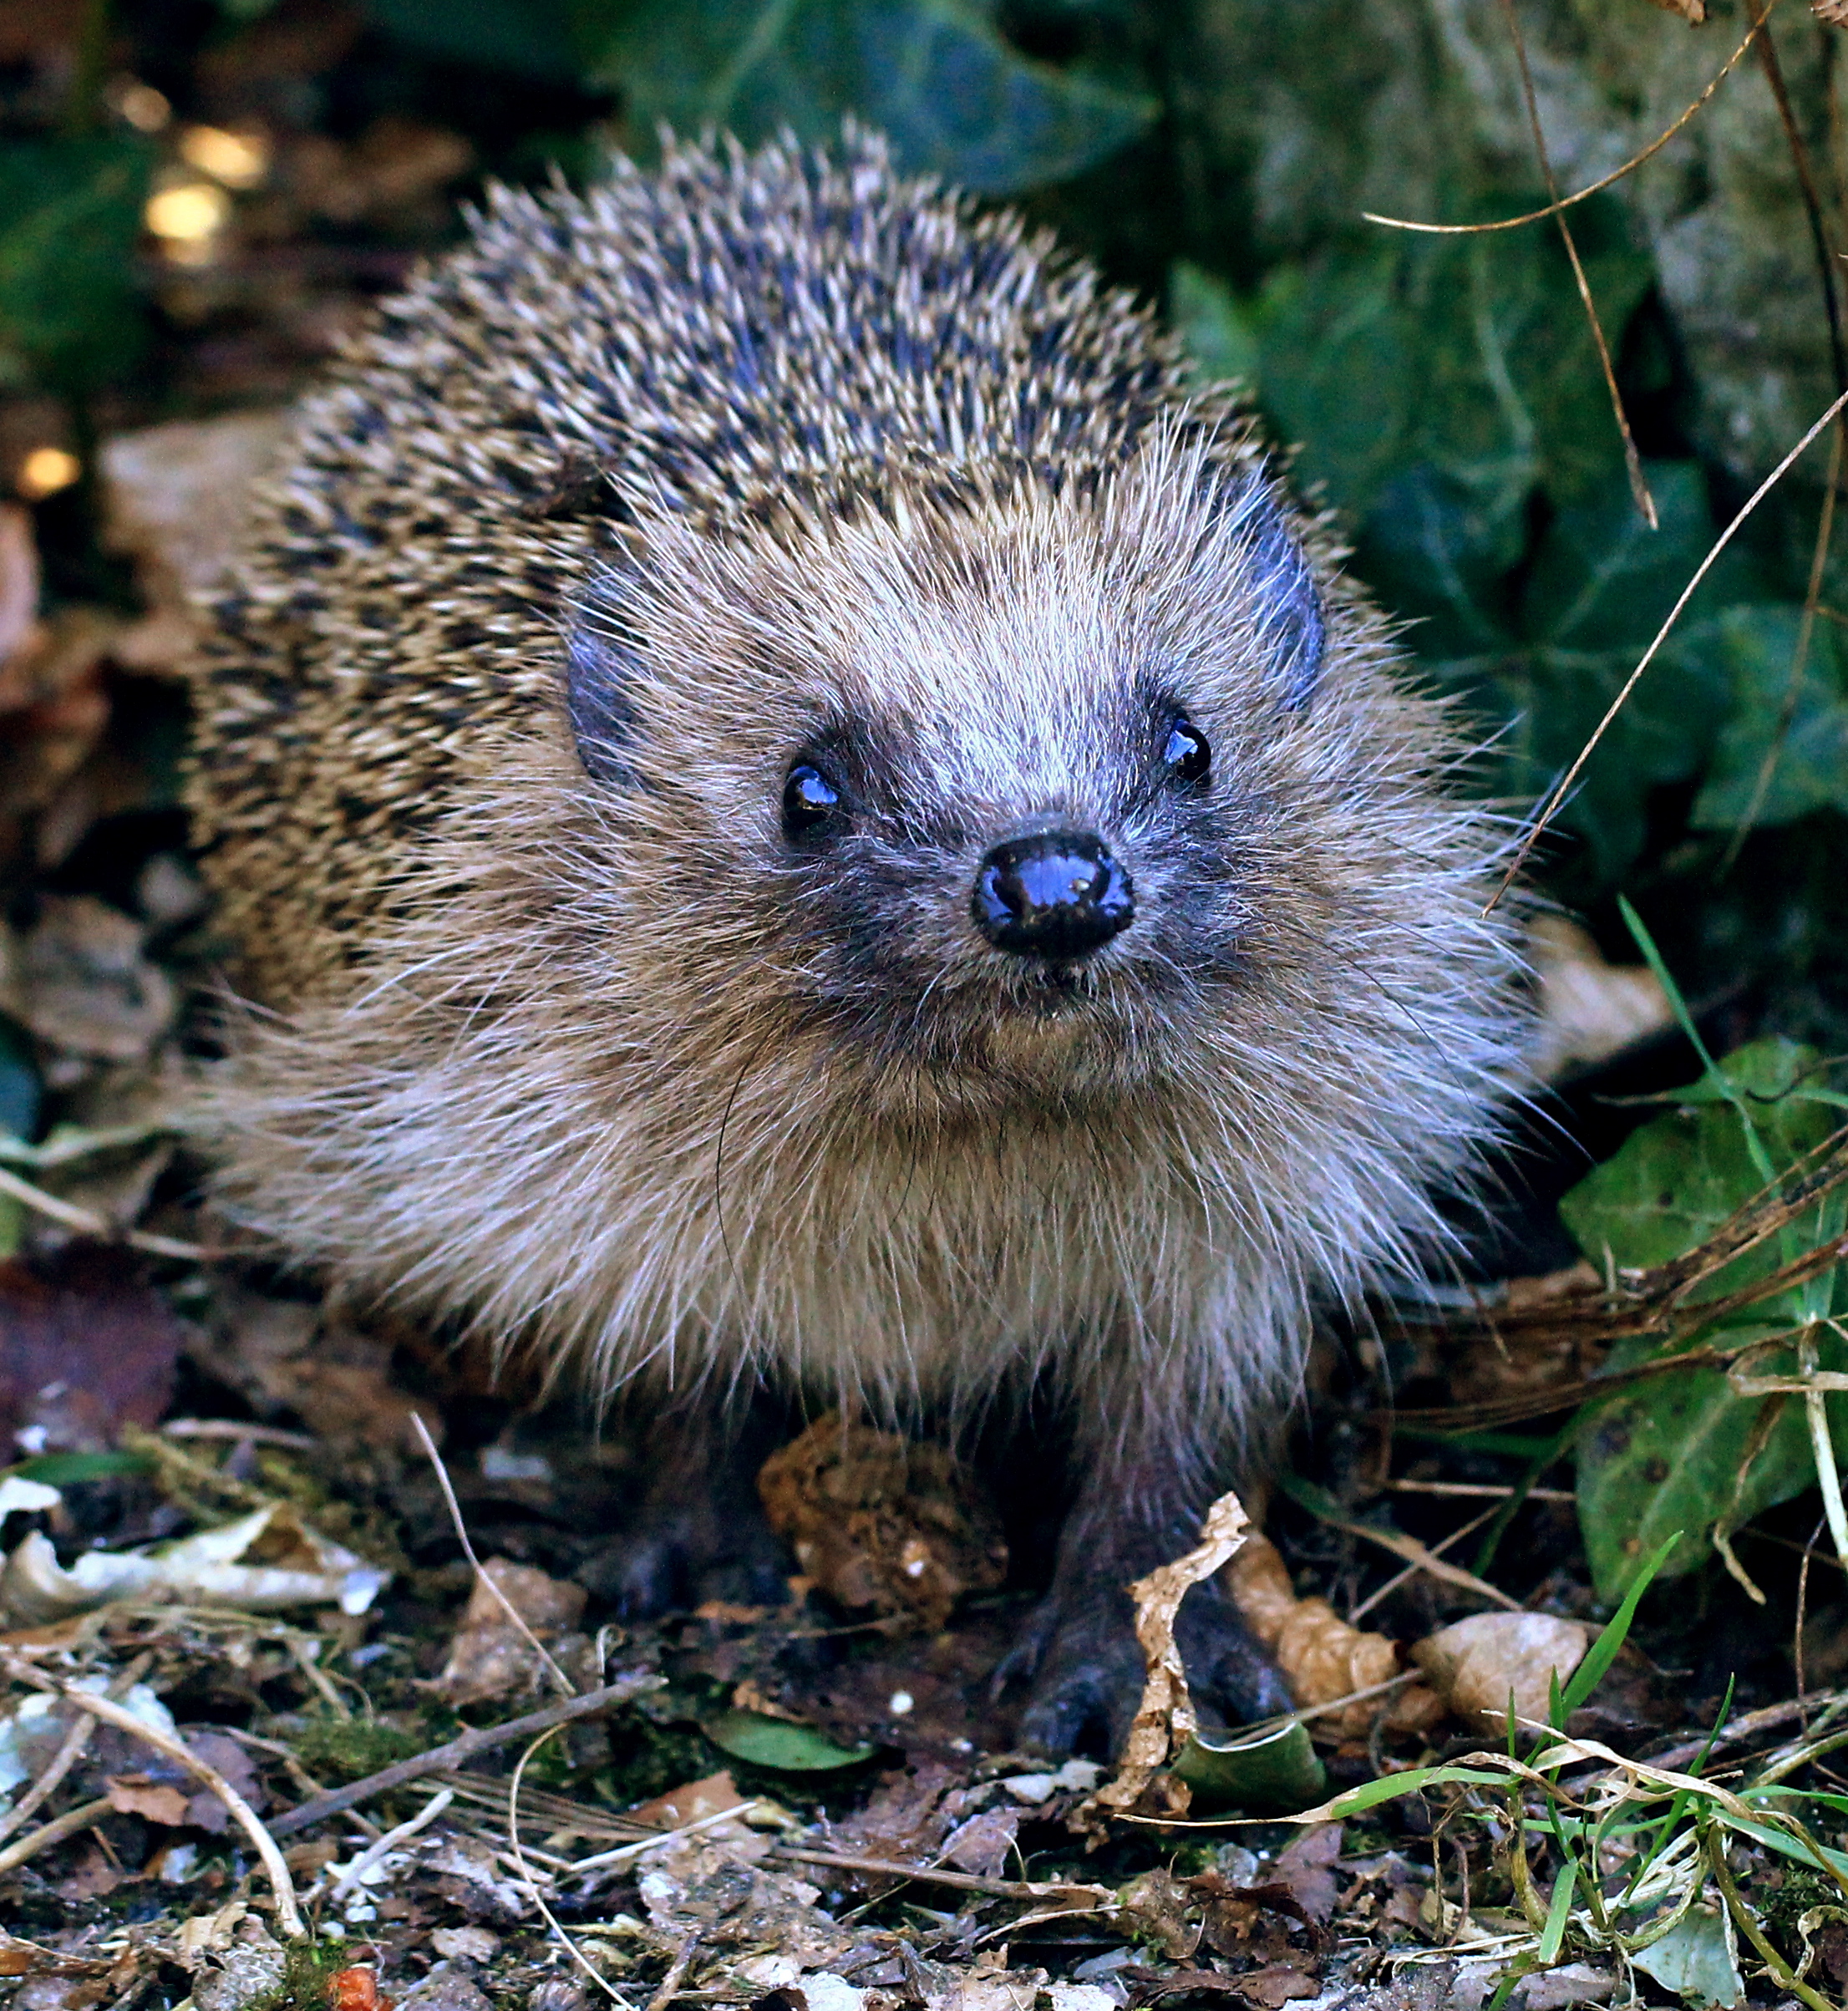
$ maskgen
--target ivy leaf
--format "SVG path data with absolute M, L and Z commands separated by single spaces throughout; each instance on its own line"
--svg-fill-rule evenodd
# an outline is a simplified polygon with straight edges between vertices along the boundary
M 134 265 L 152 158 L 147 143 L 134 135 L 10 143 L 0 146 L 0 384 L 35 382 L 65 394 L 81 395 L 119 375 L 137 360 L 147 336 L 137 300 Z
M 365 12 L 378 26 L 400 41 L 438 57 L 552 83 L 575 81 L 580 69 L 568 0 L 447 0 L 439 8 L 424 0 L 365 0 Z
M 1660 528 L 1652 532 L 1637 514 L 1624 481 L 1614 474 L 1600 495 L 1558 514 L 1538 547 L 1510 626 L 1517 640 L 1439 654 L 1431 667 L 1443 686 L 1464 698 L 1495 739 L 1493 785 L 1498 793 L 1531 801 L 1555 785 L 1597 727 L 1712 542 L 1712 516 L 1703 476 L 1693 463 L 1653 463 L 1647 471 L 1659 507 Z M 1759 584 L 1747 561 L 1721 561 L 1601 743 L 1558 820 L 1586 840 L 1601 877 L 1613 881 L 1644 846 L 1649 792 L 1697 776 L 1707 764 L 1727 716 L 1729 690 L 1714 627 L 1725 598 L 1756 592 Z M 1464 640 L 1470 632 L 1455 617 L 1434 622 L 1427 650 Z M 1403 509 L 1398 537 L 1416 520 Z
M 1717 1526 L 1731 1530 L 1814 1484 L 1814 1457 L 1801 1401 L 1792 1397 L 1740 1398 L 1719 1369 L 1683 1370 L 1631 1388 L 1598 1409 L 1579 1447 L 1576 1494 L 1580 1526 L 1597 1592 L 1607 1601 L 1622 1597 L 1662 1538 L 1678 1529 L 1706 1535 Z M 1678 1545 L 1661 1569 L 1664 1578 L 1689 1572 L 1706 1561 L 1703 1541 Z M 1848 1349 L 1828 1333 L 1819 1353 L 1820 1366 L 1835 1371 L 1848 1367 Z M 1828 1400 L 1831 1433 L 1839 1445 L 1848 1421 L 1848 1398 Z M 1795 1354 L 1785 1350 L 1755 1364 L 1759 1374 L 1795 1374 Z M 1779 1406 L 1765 1430 L 1763 1415 L 1767 1405 Z M 1724 1338 L 1746 1338 L 1722 1329 Z
M 850 112 L 886 133 L 904 169 L 936 174 L 978 193 L 1005 194 L 1069 178 L 1107 158 L 1142 132 L 1160 109 L 1147 96 L 1025 58 L 1006 42 L 978 0 L 688 0 L 671 9 L 610 0 L 579 0 L 577 34 L 597 76 L 623 89 L 633 123 L 645 129 L 661 121 L 688 133 L 718 125 L 751 144 L 787 127 L 805 141 L 827 140 Z
M 1698 828 L 1734 828 L 1750 815 L 1758 826 L 1786 824 L 1822 807 L 1848 810 L 1848 678 L 1845 678 L 1841 643 L 1835 631 L 1820 621 L 1813 630 L 1802 683 L 1787 734 L 1777 744 L 1802 621 L 1800 607 L 1788 606 L 1740 607 L 1728 611 L 1719 623 L 1718 654 L 1730 679 L 1733 703 L 1712 769 L 1691 817 Z M 1759 801 L 1759 776 L 1774 745 L 1778 752 L 1768 786 Z
M 1621 1269 L 1646 1268 L 1673 1260 L 1703 1242 L 1762 1186 L 1738 1109 L 1693 1086 L 1688 1100 L 1634 1131 L 1623 1146 L 1571 1191 L 1560 1203 L 1560 1216 L 1590 1261 L 1601 1268 L 1607 1260 Z M 1831 1134 L 1838 1120 L 1829 1101 L 1804 1094 L 1797 1084 L 1818 1058 L 1807 1048 L 1774 1036 L 1737 1050 L 1720 1064 L 1721 1071 L 1744 1096 L 1756 1131 L 1774 1166 L 1787 1167 Z M 1782 1258 L 1775 1244 L 1768 1244 L 1739 1258 L 1703 1287 L 1701 1297 L 1718 1297 L 1774 1269 Z
M 1632 668 L 1710 548 L 1713 536 L 1713 520 L 1704 475 L 1695 463 L 1651 463 L 1647 471 L 1658 510 L 1659 528 L 1651 531 L 1623 489 L 1612 484 L 1577 506 L 1561 511 L 1537 551 L 1523 602 L 1523 627 L 1529 635 L 1561 648 L 1627 651 Z M 1683 620 L 1695 619 L 1753 592 L 1756 585 L 1747 560 L 1730 551 L 1708 576 Z
M 1621 1391 L 1597 1408 L 1578 1452 L 1577 1497 L 1581 1531 L 1601 1597 L 1619 1597 L 1658 1544 L 1673 1530 L 1729 1529 L 1805 1489 L 1815 1478 L 1810 1440 L 1800 1404 L 1780 1397 L 1741 1397 L 1720 1369 L 1679 1369 Z M 1560 1215 L 1592 1262 L 1637 1269 L 1668 1261 L 1699 1244 L 1762 1186 L 1739 1114 L 1717 1082 L 1691 1085 L 1688 1100 L 1642 1127 L 1561 1201 Z M 1830 1099 L 1805 1088 L 1815 1054 L 1795 1043 L 1768 1038 L 1737 1051 L 1719 1065 L 1731 1086 L 1742 1094 L 1755 1131 L 1774 1165 L 1785 1168 L 1831 1133 L 1836 1115 Z M 1786 1252 L 1770 1243 L 1738 1259 L 1703 1286 L 1700 1297 L 1714 1298 L 1774 1269 Z M 1779 1298 L 1753 1309 L 1760 1326 L 1716 1331 L 1708 1338 L 1729 1342 L 1784 1333 L 1803 1310 L 1795 1298 Z M 1651 1358 L 1660 1344 L 1645 1337 L 1614 1348 L 1608 1367 L 1621 1370 Z M 1663 1568 L 1667 1576 L 1693 1569 L 1706 1554 L 1698 1543 L 1679 1546 Z M 1759 1374 L 1794 1374 L 1795 1353 L 1786 1347 L 1758 1364 Z M 1848 1348 L 1825 1332 L 1822 1367 L 1848 1366 Z M 1848 1399 L 1830 1399 L 1831 1423 L 1838 1434 L 1848 1419 Z M 1819 1229 L 1815 1216 L 1795 1226 L 1796 1236 Z

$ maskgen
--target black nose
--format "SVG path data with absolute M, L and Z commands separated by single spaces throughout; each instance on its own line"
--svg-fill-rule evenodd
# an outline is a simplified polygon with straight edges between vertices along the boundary
M 998 949 L 1053 960 L 1073 958 L 1100 947 L 1129 925 L 1135 906 L 1130 878 L 1099 837 L 1085 833 L 1045 832 L 1008 840 L 991 849 L 977 873 L 971 903 L 973 919 L 986 939 Z

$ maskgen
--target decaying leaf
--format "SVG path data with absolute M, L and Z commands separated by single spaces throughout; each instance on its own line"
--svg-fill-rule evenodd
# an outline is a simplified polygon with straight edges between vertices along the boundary
M 1282 1558 L 1268 1540 L 1259 1535 L 1249 1540 L 1226 1573 L 1230 1592 L 1255 1637 L 1274 1654 L 1300 1709 L 1375 1688 L 1400 1673 L 1398 1646 L 1385 1636 L 1356 1629 L 1340 1618 L 1324 1599 L 1297 1597 Z M 1377 1694 L 1310 1721 L 1315 1736 L 1332 1740 L 1363 1736 L 1383 1709 L 1388 1730 L 1398 1735 L 1427 1729 L 1442 1715 L 1442 1707 L 1428 1688 L 1413 1683 L 1389 1703 Z
M 1562 1689 L 1587 1653 L 1592 1631 L 1581 1623 L 1539 1612 L 1499 1612 L 1471 1615 L 1417 1643 L 1410 1652 L 1453 1714 L 1475 1729 L 1498 1739 L 1507 1732 L 1510 1695 L 1516 1719 L 1526 1725 L 1546 1723 L 1554 1678 Z
M 23 1445 L 33 1450 L 99 1450 L 113 1445 L 124 1425 L 152 1426 L 170 1399 L 186 1330 L 165 1298 L 142 1278 L 132 1257 L 115 1249 L 85 1244 L 31 1268 L 17 1262 L 0 1263 L 0 1445 Z
M 1538 979 L 1540 1010 L 1532 1064 L 1541 1079 L 1551 1081 L 1569 1072 L 1606 1061 L 1625 1048 L 1673 1024 L 1673 1010 L 1660 979 L 1647 966 L 1620 967 L 1607 963 L 1589 932 L 1560 915 L 1536 917 L 1528 932 L 1529 957 Z
M 179 1000 L 171 979 L 143 954 L 146 931 L 140 923 L 91 895 L 46 896 L 36 923 L 15 942 L 0 975 L 0 1004 L 48 1045 L 94 1059 L 131 1063 L 144 1061 L 172 1023 Z
M 1170 1754 L 1182 1748 L 1197 1729 L 1184 1665 L 1173 1637 L 1175 1617 L 1186 1591 L 1221 1569 L 1249 1539 L 1250 1521 L 1236 1493 L 1227 1492 L 1211 1505 L 1202 1525 L 1201 1541 L 1192 1551 L 1130 1585 L 1136 1611 L 1135 1631 L 1145 1659 L 1145 1679 L 1143 1694 L 1119 1764 L 1118 1772 L 1074 1812 L 1074 1823 L 1094 1826 L 1101 1815 L 1132 1810 L 1140 1803 Z M 1186 1791 L 1182 1787 L 1175 1814 L 1185 1814 Z
M 85 1551 L 66 1572 L 48 1539 L 33 1531 L 16 1546 L 0 1571 L 0 1607 L 15 1626 L 37 1627 L 121 1599 L 180 1602 L 270 1612 L 299 1606 L 335 1606 L 353 1614 L 364 1611 L 390 1577 L 308 1527 L 292 1507 L 278 1504 L 171 1544 L 123 1551 Z
M 545 1670 L 528 1635 L 509 1617 L 509 1605 L 542 1643 L 553 1644 L 576 1626 L 588 1597 L 581 1586 L 552 1578 L 538 1568 L 497 1556 L 486 1562 L 482 1571 L 493 1587 L 476 1582 L 454 1634 L 445 1665 L 431 1687 L 453 1706 L 483 1701 L 534 1685 Z
M 963 1592 L 994 1588 L 1004 1581 L 1008 1555 L 997 1516 L 962 1464 L 945 1448 L 881 1433 L 831 1412 L 767 1460 L 759 1475 L 758 1488 L 772 1526 L 789 1541 L 803 1572 L 838 1602 L 851 1610 L 907 1616 L 928 1630 L 940 1628 Z
M 253 483 L 278 447 L 285 422 L 282 414 L 254 411 L 200 421 L 175 421 L 135 433 L 117 434 L 102 444 L 100 464 L 109 542 L 135 560 L 138 583 L 155 613 L 181 626 L 176 632 L 192 633 L 194 597 L 208 593 L 231 556 L 248 508 Z

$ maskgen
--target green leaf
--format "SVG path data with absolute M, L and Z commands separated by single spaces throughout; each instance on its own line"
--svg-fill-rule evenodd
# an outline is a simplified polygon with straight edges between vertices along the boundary
M 1607 1257 L 1620 1268 L 1645 1268 L 1669 1261 L 1703 1242 L 1764 1185 L 1735 1108 L 1696 1084 L 1681 1105 L 1634 1131 L 1621 1149 L 1570 1191 L 1560 1203 L 1561 1217 L 1591 1262 L 1602 1268 Z M 1774 1167 L 1788 1167 L 1835 1129 L 1829 1103 L 1792 1089 L 1797 1078 L 1817 1059 L 1811 1049 L 1773 1037 L 1738 1049 L 1719 1065 L 1744 1097 L 1755 1129 Z M 1775 1268 L 1780 1259 L 1777 1248 L 1766 1245 L 1731 1263 L 1702 1288 L 1702 1297 L 1717 1297 Z
M 1304 471 L 1327 482 L 1333 499 L 1358 519 L 1370 518 L 1390 477 L 1421 463 L 1442 471 L 1492 516 L 1512 515 L 1536 485 L 1568 507 L 1622 478 L 1621 447 L 1569 264 L 1553 236 L 1536 232 L 1451 240 L 1374 236 L 1328 248 L 1302 267 L 1286 268 L 1267 282 L 1257 303 L 1262 399 L 1285 439 L 1302 444 Z M 1653 276 L 1649 259 L 1628 244 L 1607 206 L 1583 210 L 1587 274 L 1614 340 L 1643 296 Z
M 1680 1369 L 1617 1393 L 1596 1410 L 1579 1442 L 1577 1490 L 1580 1524 L 1600 1596 L 1616 1598 L 1633 1586 L 1649 1552 L 1677 1529 L 1698 1534 L 1662 1566 L 1664 1577 L 1692 1570 L 1705 1558 L 1705 1535 L 1720 1523 L 1731 1529 L 1810 1485 L 1815 1472 L 1801 1405 L 1779 1398 L 1741 1398 L 1719 1369 Z M 1749 1116 L 1757 1145 L 1776 1171 L 1786 1168 L 1834 1130 L 1833 1106 L 1800 1085 L 1815 1056 L 1796 1044 L 1770 1038 L 1738 1050 L 1718 1065 L 1724 1081 L 1703 1080 L 1676 1109 L 1646 1125 L 1561 1201 L 1560 1215 L 1593 1263 L 1640 1269 L 1670 1261 L 1703 1242 L 1764 1184 L 1739 1105 Z M 1769 1242 L 1736 1260 L 1702 1286 L 1700 1297 L 1716 1298 L 1776 1268 L 1785 1252 Z M 1758 1308 L 1761 1328 L 1719 1330 L 1720 1341 L 1774 1334 L 1806 1313 L 1801 1296 L 1785 1295 Z M 1659 1352 L 1659 1343 L 1646 1338 L 1618 1344 L 1608 1366 L 1627 1369 Z M 1848 1368 L 1848 1348 L 1826 1331 L 1820 1338 L 1823 1366 Z M 1795 1354 L 1785 1348 L 1759 1364 L 1759 1373 L 1795 1373 Z M 1830 1399 L 1831 1425 L 1848 1422 L 1848 1399 Z
M 1779 727 L 1785 711 L 1802 617 L 1800 607 L 1778 605 L 1733 607 L 1719 619 L 1717 653 L 1731 683 L 1732 707 L 1708 779 L 1694 806 L 1691 821 L 1701 828 L 1734 828 L 1749 816 L 1758 827 L 1789 823 L 1820 808 L 1848 809 L 1848 688 L 1840 637 L 1825 622 L 1815 624 L 1795 710 L 1779 744 Z M 1759 800 L 1760 772 L 1774 744 L 1778 754 L 1767 789 Z
M 1218 1744 L 1193 1734 L 1174 1761 L 1173 1771 L 1191 1789 L 1201 1806 L 1238 1807 L 1257 1815 L 1289 1815 L 1307 1807 L 1327 1791 L 1327 1776 L 1304 1724 L 1294 1721 L 1257 1738 L 1234 1739 Z
M 35 381 L 64 394 L 83 394 L 121 374 L 138 359 L 148 333 L 136 295 L 135 256 L 152 158 L 149 145 L 136 135 L 8 143 L 0 146 L 0 383 Z
M 1107 158 L 1142 132 L 1160 109 L 1147 96 L 1024 58 L 997 32 L 990 8 L 971 0 L 686 0 L 672 9 L 624 0 L 579 0 L 578 36 L 597 74 L 625 91 L 632 123 L 645 131 L 663 120 L 685 133 L 718 125 L 751 144 L 787 127 L 805 141 L 830 140 L 850 112 L 887 133 L 905 169 L 936 174 L 978 193 L 1005 194 L 1067 179 Z
M 38 1455 L 0 1470 L 0 1477 L 11 1475 L 58 1487 L 151 1471 L 154 1461 L 144 1454 L 119 1450 L 64 1450 Z
M 440 6 L 426 0 L 365 0 L 366 14 L 381 28 L 398 40 L 439 58 L 550 82 L 576 81 L 580 66 L 569 0 L 447 0 Z
M 1745 1990 L 1725 1921 L 1719 1912 L 1696 1907 L 1691 1909 L 1663 1938 L 1630 1956 L 1630 1963 L 1697 2011 L 1719 2007 L 1724 2011 L 1745 2002 Z
M 877 1749 L 870 1744 L 849 1749 L 837 1745 L 811 1727 L 735 1709 L 703 1725 L 707 1738 L 732 1757 L 772 1770 L 789 1772 L 820 1772 L 855 1765 L 871 1757 Z
M 1665 1578 L 1693 1570 L 1706 1559 L 1705 1536 L 1717 1525 L 1738 1527 L 1772 1506 L 1801 1493 L 1815 1480 L 1813 1456 L 1800 1400 L 1739 1397 L 1719 1369 L 1676 1371 L 1623 1392 L 1597 1409 L 1581 1443 L 1577 1484 L 1578 1519 L 1599 1596 L 1614 1599 L 1632 1587 L 1651 1550 L 1678 1528 L 1699 1533 L 1702 1541 L 1682 1544 L 1661 1570 Z M 1848 1351 L 1830 1335 L 1819 1351 L 1822 1368 L 1848 1369 Z M 1795 1355 L 1785 1351 L 1758 1364 L 1761 1373 L 1794 1374 Z M 1782 1406 L 1765 1436 L 1754 1450 L 1753 1438 L 1766 1403 Z M 1837 1434 L 1848 1421 L 1848 1400 L 1836 1396 L 1829 1405 Z
M 1234 382 L 1249 391 L 1257 388 L 1261 344 L 1251 307 L 1241 302 L 1226 282 L 1187 261 L 1179 261 L 1171 267 L 1169 280 L 1169 321 L 1184 343 L 1197 382 L 1207 386 Z

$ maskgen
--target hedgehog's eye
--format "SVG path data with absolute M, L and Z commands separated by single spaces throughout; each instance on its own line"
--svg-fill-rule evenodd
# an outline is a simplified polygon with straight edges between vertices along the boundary
M 1178 785 L 1192 786 L 1205 783 L 1210 774 L 1211 758 L 1210 745 L 1205 736 L 1185 715 L 1177 716 L 1170 729 L 1162 758 L 1170 781 Z
M 832 820 L 840 805 L 840 794 L 817 767 L 806 762 L 793 766 L 785 780 L 783 795 L 783 821 L 785 835 L 793 840 L 815 835 Z

